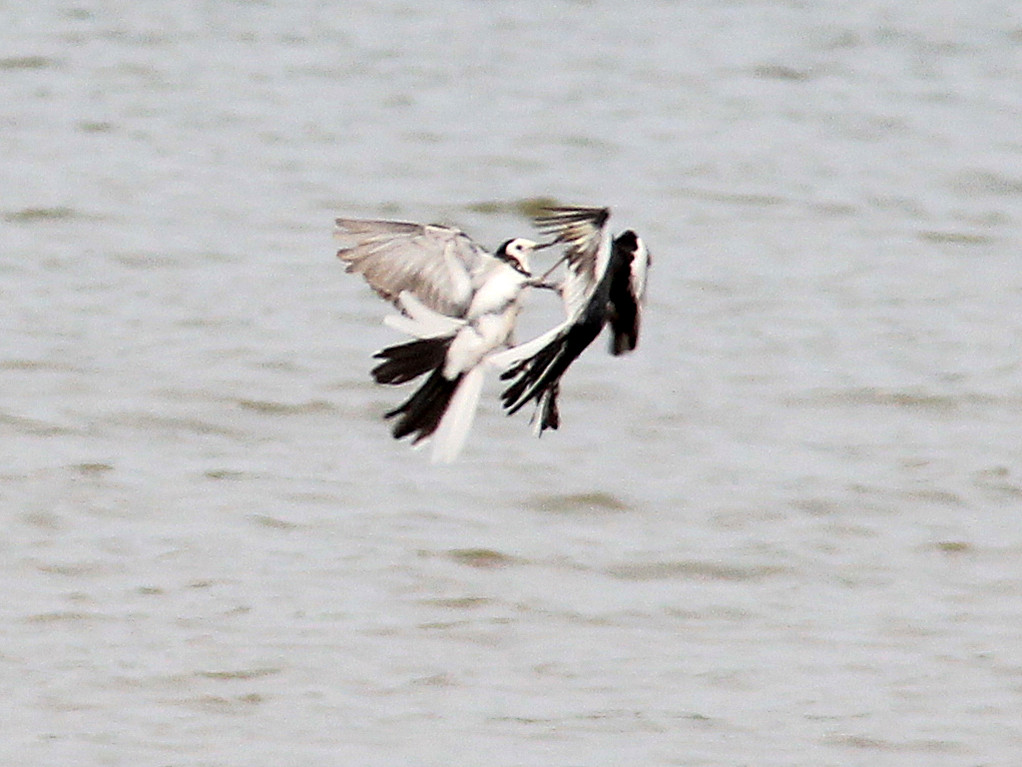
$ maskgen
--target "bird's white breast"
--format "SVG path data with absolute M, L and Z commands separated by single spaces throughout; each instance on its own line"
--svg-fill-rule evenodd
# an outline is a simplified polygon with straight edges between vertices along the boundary
M 497 265 L 487 276 L 474 295 L 466 316 L 470 320 L 489 314 L 503 311 L 506 306 L 517 298 L 527 278 L 523 274 L 502 263 Z
M 457 332 L 447 353 L 442 375 L 451 380 L 479 364 L 483 358 L 495 350 L 506 345 L 513 332 L 521 308 L 520 299 L 523 292 L 525 277 L 509 268 L 512 278 L 508 280 L 508 275 L 499 273 L 493 276 L 477 294 L 473 302 L 469 322 Z

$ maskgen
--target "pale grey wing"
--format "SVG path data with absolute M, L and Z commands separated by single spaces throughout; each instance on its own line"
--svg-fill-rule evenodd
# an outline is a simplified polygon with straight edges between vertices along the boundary
M 396 304 L 401 291 L 409 292 L 434 311 L 453 317 L 463 317 L 470 304 L 474 293 L 474 277 L 494 259 L 486 251 L 457 228 L 392 221 L 349 219 L 336 219 L 335 237 L 342 243 L 337 256 L 347 264 L 347 271 L 361 275 L 380 296 Z
M 554 242 L 565 244 L 569 269 L 584 279 L 588 279 L 594 283 L 599 280 L 600 258 L 606 259 L 609 249 L 609 240 L 606 227 L 610 214 L 610 208 L 568 206 L 544 207 L 544 212 L 534 219 L 537 228 L 546 235 L 554 235 Z
M 544 212 L 534 219 L 537 228 L 545 234 L 554 236 L 553 242 L 566 244 L 565 257 L 568 267 L 560 288 L 566 315 L 572 319 L 583 312 L 606 266 L 610 251 L 610 241 L 607 225 L 611 209 L 604 207 L 557 206 L 544 208 Z

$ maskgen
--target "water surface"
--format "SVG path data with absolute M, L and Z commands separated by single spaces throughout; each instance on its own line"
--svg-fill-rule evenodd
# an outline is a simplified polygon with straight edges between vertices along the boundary
M 0 666 L 6 763 L 109 765 L 423 764 L 698 765 L 1011 765 L 1022 748 L 1022 578 L 1020 409 L 1021 405 L 1022 19 L 1011 4 L 701 2 L 648 4 L 449 1 L 425 6 L 394 2 L 34 4 L 0 11 L 0 324 L 0 502 L 5 524 Z M 534 441 L 525 417 L 503 418 L 491 386 L 461 463 L 441 468 L 389 437 L 380 417 L 401 395 L 371 385 L 371 353 L 395 337 L 379 323 L 385 307 L 333 259 L 332 217 L 366 215 L 458 224 L 489 246 L 530 229 L 522 207 L 535 198 L 614 206 L 616 224 L 641 231 L 656 257 L 641 349 L 622 361 L 593 348 L 565 378 L 561 432 Z M 536 295 L 526 326 L 542 330 L 558 307 Z

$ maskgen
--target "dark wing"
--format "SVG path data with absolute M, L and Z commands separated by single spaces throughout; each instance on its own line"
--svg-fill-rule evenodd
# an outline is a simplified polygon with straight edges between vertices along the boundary
M 453 317 L 464 317 L 474 293 L 474 278 L 493 259 L 489 253 L 460 230 L 449 227 L 402 222 L 340 218 L 336 220 L 335 236 L 342 244 L 336 256 L 346 263 L 348 272 L 360 274 L 380 296 L 395 303 L 401 291 L 408 291 L 434 311 Z
M 604 324 L 605 314 L 598 305 L 599 301 L 590 301 L 586 310 L 577 321 L 564 323 L 542 347 L 530 356 L 517 362 L 500 376 L 502 380 L 514 379 L 501 395 L 503 407 L 509 415 L 515 413 L 530 401 L 536 401 L 540 408 L 540 432 L 545 428 L 557 428 L 559 420 L 556 403 L 560 379 L 567 369 L 598 336 Z
M 453 380 L 447 379 L 443 374 L 442 368 L 437 367 L 420 387 L 401 405 L 385 414 L 386 419 L 397 417 L 392 433 L 396 440 L 409 435 L 413 435 L 413 445 L 429 437 L 437 430 L 461 380 L 461 374 Z
M 418 339 L 388 347 L 376 353 L 373 358 L 385 360 L 370 371 L 376 383 L 395 385 L 402 384 L 412 380 L 443 365 L 454 336 L 442 336 Z
M 641 310 L 646 284 L 646 277 L 651 258 L 643 241 L 631 230 L 627 230 L 613 240 L 614 253 L 611 262 L 614 266 L 609 292 L 609 322 L 612 330 L 610 350 L 616 356 L 636 349 L 639 334 Z

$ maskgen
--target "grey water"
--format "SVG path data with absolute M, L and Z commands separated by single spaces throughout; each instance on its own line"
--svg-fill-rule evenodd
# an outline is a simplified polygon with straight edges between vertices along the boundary
M 564 2 L 89 2 L 4 3 L 0 24 L 0 764 L 47 765 L 1017 765 L 1022 747 L 1022 14 L 1015 2 L 829 1 Z M 491 381 L 461 461 L 445 468 L 390 437 L 381 415 L 405 394 L 371 384 L 372 353 L 396 337 L 380 323 L 388 308 L 335 260 L 331 221 L 339 215 L 454 223 L 488 246 L 532 231 L 526 212 L 540 200 L 612 206 L 615 226 L 639 230 L 655 256 L 640 348 L 628 358 L 611 359 L 600 339 L 564 378 L 561 430 L 536 441 L 524 413 L 505 419 Z M 557 318 L 556 302 L 533 295 L 523 325 L 538 332 Z

